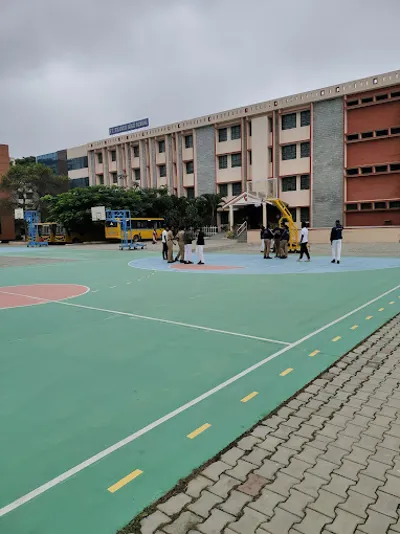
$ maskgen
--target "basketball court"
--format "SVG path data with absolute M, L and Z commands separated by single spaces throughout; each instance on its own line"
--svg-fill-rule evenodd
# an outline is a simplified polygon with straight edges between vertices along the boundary
M 159 252 L 103 250 L 88 246 L 29 249 L 22 247 L 0 248 L 0 453 L 0 532 L 54 534 L 87 533 L 112 534 L 129 522 L 133 517 L 225 447 L 400 311 L 400 258 L 343 258 L 341 265 L 332 265 L 328 257 L 314 257 L 311 263 L 297 263 L 295 254 L 284 260 L 264 261 L 261 254 L 206 253 L 206 266 L 166 265 Z

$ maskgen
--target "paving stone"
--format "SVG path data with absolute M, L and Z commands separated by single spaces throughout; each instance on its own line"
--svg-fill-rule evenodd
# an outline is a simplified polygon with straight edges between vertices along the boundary
M 364 466 L 360 464 L 344 459 L 340 468 L 335 470 L 335 474 L 340 475 L 356 482 L 358 481 L 358 475 L 360 471 L 364 469 Z
M 317 498 L 320 489 L 325 483 L 326 485 L 326 480 L 314 475 L 305 472 L 305 476 L 301 483 L 295 486 L 294 489 L 304 493 L 312 497 Z
M 330 424 L 340 427 L 343 429 L 344 429 L 351 418 L 344 416 L 339 415 L 335 415 L 330 421 Z
M 305 438 L 298 436 L 292 435 L 289 440 L 285 442 L 285 447 L 288 448 L 292 449 L 298 452 L 300 452 L 305 444 L 309 441 Z
M 221 461 L 216 461 L 211 464 L 205 469 L 203 470 L 201 474 L 207 478 L 208 478 L 214 481 L 218 481 L 221 474 L 225 471 L 232 468 L 230 467 L 232 466 Z
M 349 489 L 348 493 L 349 497 L 345 502 L 339 505 L 339 508 L 358 516 L 358 517 L 366 519 L 367 515 L 366 511 L 368 507 L 375 502 L 375 498 L 372 498 L 361 494 L 350 489 Z
M 364 471 L 363 469 L 363 474 L 364 474 L 381 481 L 384 482 L 386 481 L 386 475 L 385 477 L 386 472 L 390 469 L 390 466 L 386 464 L 369 459 L 367 467 Z
M 396 497 L 400 497 L 400 487 L 399 478 L 395 477 L 388 474 L 386 476 L 386 480 L 385 484 L 380 487 L 380 490 L 385 493 L 387 493 Z
M 255 446 L 251 452 L 242 458 L 246 461 L 254 465 L 255 466 L 261 466 L 264 461 L 269 455 L 269 451 L 267 451 L 256 446 Z
M 382 447 L 398 452 L 400 451 L 400 438 L 396 438 L 388 435 L 386 434 L 384 439 L 380 444 Z
M 389 449 L 383 448 L 379 446 L 377 446 L 375 454 L 370 457 L 370 462 L 371 460 L 386 464 L 392 467 L 393 465 L 393 460 L 396 455 L 396 452 Z
M 342 433 L 344 435 L 352 437 L 359 438 L 364 429 L 362 426 L 355 425 L 352 423 L 348 423 Z
M 345 503 L 346 497 L 336 495 L 323 489 L 319 490 L 319 495 L 316 501 L 310 504 L 309 503 L 309 508 L 314 510 L 329 517 L 330 517 L 332 521 L 335 517 L 335 510 L 339 503 Z
M 237 464 L 237 462 L 245 453 L 246 452 L 242 449 L 237 448 L 239 447 L 233 447 L 230 449 L 221 456 L 221 461 L 233 467 Z
M 387 430 L 387 428 L 382 426 L 374 425 L 376 424 L 371 423 L 368 427 L 368 428 L 363 431 L 363 435 L 370 436 L 377 439 L 382 440 L 383 440 L 384 434 Z
M 258 527 L 262 524 L 269 520 L 265 514 L 248 507 L 246 507 L 243 514 L 239 520 L 233 523 L 229 523 L 229 528 L 233 531 L 242 534 L 251 534 L 255 533 Z
M 338 416 L 341 416 L 346 417 L 350 419 L 353 418 L 353 417 L 358 410 L 359 409 L 358 405 L 356 406 L 344 405 L 337 413 Z M 347 424 L 348 420 L 346 423 Z
M 180 493 L 175 495 L 165 502 L 158 506 L 158 509 L 162 512 L 170 516 L 174 515 L 180 512 L 186 505 L 192 501 L 191 497 L 184 493 Z
M 303 406 L 304 402 L 300 401 L 297 396 L 296 398 L 289 401 L 287 405 L 287 407 L 297 410 L 302 406 Z
M 348 512 L 338 509 L 335 519 L 330 525 L 327 525 L 326 529 L 330 532 L 337 534 L 353 534 L 357 526 L 364 521 L 361 518 Z
M 329 482 L 331 479 L 331 475 L 333 471 L 337 469 L 337 465 L 331 462 L 325 460 L 321 458 L 319 458 L 315 466 L 307 471 L 307 473 L 317 476 Z
M 275 452 L 275 451 L 280 444 L 283 443 L 283 440 L 275 437 L 273 436 L 268 436 L 267 439 L 257 444 L 261 448 L 262 448 L 271 452 Z
M 339 496 L 347 498 L 347 492 L 350 487 L 354 485 L 354 481 L 344 477 L 336 474 L 332 474 L 331 480 L 329 484 L 325 485 L 323 489 L 332 493 Z
M 279 426 L 282 423 L 286 421 L 286 420 L 282 418 L 277 416 L 278 415 L 273 415 L 264 420 L 262 423 L 276 430 Z
M 212 481 L 201 475 L 198 475 L 193 479 L 189 481 L 187 488 L 185 492 L 185 493 L 194 498 L 198 498 L 204 489 L 212 484 Z
M 286 497 L 272 491 L 265 489 L 261 491 L 261 496 L 256 500 L 250 503 L 249 502 L 249 507 L 261 512 L 271 518 L 274 513 L 275 509 L 278 504 L 286 500 Z
M 264 425 L 260 425 L 256 427 L 255 427 L 251 433 L 250 436 L 252 436 L 258 439 L 265 440 L 267 436 L 273 432 L 275 431 L 271 428 Z
M 275 492 L 280 494 L 286 497 L 289 497 L 290 489 L 294 487 L 299 481 L 295 478 L 284 473 L 279 472 L 276 478 L 273 483 L 268 485 L 268 489 Z
M 258 534 L 288 534 L 292 526 L 299 521 L 299 517 L 287 511 L 282 509 L 278 506 L 275 511 L 275 513 L 271 519 L 266 523 L 262 524 Z M 248 531 L 242 533 L 247 534 L 250 532 Z
M 348 451 L 344 449 L 336 447 L 336 446 L 332 444 L 327 447 L 327 449 L 320 457 L 321 460 L 324 460 L 334 464 L 339 467 L 342 465 L 342 461 L 345 456 L 348 455 Z M 335 444 L 338 442 L 334 442 Z
M 374 478 L 367 476 L 360 472 L 359 477 L 357 484 L 352 487 L 352 490 L 362 494 L 376 499 L 377 495 L 376 490 L 377 492 L 378 487 L 382 486 L 382 482 Z
M 321 435 L 327 436 L 332 438 L 335 439 L 337 438 L 338 434 L 341 430 L 341 427 L 327 423 L 317 434 L 318 436 Z
M 244 482 L 246 479 L 249 473 L 255 469 L 255 465 L 240 459 L 235 467 L 226 472 L 227 475 L 236 478 L 241 481 Z
M 348 455 L 344 457 L 344 460 L 350 461 L 356 463 L 366 466 L 368 465 L 369 458 L 373 453 L 372 451 L 365 449 L 359 447 L 355 445 L 352 450 L 352 452 Z
M 199 499 L 195 502 L 188 506 L 188 509 L 201 517 L 206 518 L 210 515 L 212 509 L 219 503 L 224 502 L 222 498 L 205 490 L 202 493 Z
M 287 446 L 282 446 L 278 448 L 278 449 L 270 458 L 271 461 L 275 463 L 277 462 L 278 463 L 282 466 L 287 466 L 290 462 L 291 457 L 292 457 L 297 454 L 296 453 L 296 449 L 290 448 L 285 447 Z
M 305 510 L 308 505 L 314 501 L 313 497 L 293 489 L 292 488 L 289 499 L 279 505 L 279 507 L 296 515 L 301 518 L 305 516 Z
M 231 490 L 240 485 L 240 481 L 227 475 L 222 474 L 219 480 L 215 484 L 208 487 L 209 491 L 221 497 L 226 498 Z
M 370 509 L 393 518 L 397 520 L 399 517 L 400 498 L 378 490 L 377 492 L 378 496 L 378 500 L 373 504 L 371 505 Z
M 307 405 L 302 407 L 298 410 L 296 411 L 294 415 L 305 420 L 308 420 L 314 413 L 316 408 L 313 408 Z M 317 401 L 309 401 L 314 403 Z
M 221 510 L 216 509 L 212 511 L 212 512 L 209 518 L 202 524 L 197 526 L 199 531 L 205 534 L 220 534 L 225 526 L 235 520 L 234 516 L 225 512 Z
M 323 452 L 327 450 L 330 443 L 334 441 L 332 438 L 328 438 L 325 436 L 317 436 L 316 438 L 311 441 L 307 444 L 311 447 L 314 447 Z
M 281 471 L 281 472 L 291 476 L 301 481 L 304 476 L 304 472 L 308 469 L 310 468 L 309 464 L 300 460 L 294 459 L 296 458 L 292 458 L 290 461 L 289 465 Z
M 253 498 L 253 496 L 248 494 L 243 493 L 239 491 L 233 490 L 227 500 L 219 506 L 222 510 L 234 516 L 239 515 L 246 504 L 250 502 Z
M 237 489 L 242 492 L 249 495 L 254 496 L 258 495 L 261 490 L 269 481 L 264 477 L 253 473 L 250 473 L 246 481 L 240 487 L 239 485 Z
M 392 422 L 393 421 L 392 418 L 388 417 L 378 414 L 375 418 L 374 420 L 374 424 L 385 427 L 385 428 L 389 429 Z
M 281 424 L 277 429 L 273 431 L 272 436 L 273 436 L 284 441 L 288 439 L 289 439 L 290 435 L 296 431 L 296 428 L 288 426 L 285 424 Z
M 317 430 L 318 429 L 314 426 L 308 425 L 310 424 L 303 423 L 298 430 L 296 430 L 295 434 L 296 436 L 300 436 L 308 439 L 312 439 L 314 434 Z
M 304 518 L 300 523 L 295 525 L 296 530 L 304 534 L 319 534 L 325 525 L 326 525 L 332 521 L 331 518 L 312 509 L 308 508 L 306 511 L 306 514 Z
M 296 410 L 288 406 L 284 406 L 277 411 L 277 416 L 287 420 L 294 412 Z
M 357 446 L 361 448 L 364 448 L 374 453 L 378 444 L 379 444 L 383 445 L 379 439 L 366 435 L 364 433 L 361 435 L 361 439 L 357 442 Z
M 266 479 L 273 480 L 275 477 L 278 471 L 282 469 L 283 465 L 277 462 L 275 462 L 270 459 L 266 459 L 258 470 L 255 471 L 256 474 L 266 478 Z
M 247 436 L 243 438 L 238 442 L 237 447 L 246 451 L 250 451 L 254 446 L 261 443 L 261 440 L 252 436 Z
M 359 415 L 371 418 L 372 419 L 373 419 L 378 411 L 379 411 L 378 408 L 376 408 L 369 406 L 363 406 L 359 412 L 358 411 Z
M 203 520 L 200 516 L 188 511 L 184 511 L 186 512 L 181 513 L 174 522 L 168 525 L 163 527 L 163 531 L 164 531 L 168 534 L 185 534 L 194 527 L 197 528 L 198 524 Z
M 140 529 L 141 534 L 153 534 L 157 531 L 159 527 L 168 523 L 171 521 L 170 517 L 158 510 L 157 511 L 146 517 L 141 521 L 140 525 Z
M 368 513 L 368 519 L 364 524 L 359 526 L 359 528 L 363 533 L 372 534 L 384 533 L 388 530 L 389 526 L 395 522 L 395 520 L 387 515 L 381 514 L 371 509 Z
M 297 459 L 305 462 L 312 466 L 315 465 L 319 456 L 323 455 L 323 451 L 320 450 L 316 448 L 306 445 L 302 451 L 297 455 L 294 457 Z

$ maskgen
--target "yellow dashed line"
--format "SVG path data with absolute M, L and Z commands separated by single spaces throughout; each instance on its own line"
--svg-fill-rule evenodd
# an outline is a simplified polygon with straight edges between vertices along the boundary
M 351 330 L 356 330 L 358 327 L 358 325 L 353 325 L 351 328 Z
M 187 438 L 192 439 L 193 439 L 206 430 L 211 427 L 211 424 L 206 423 L 187 435 Z
M 366 320 L 369 320 L 373 318 L 373 316 L 368 316 L 367 315 Z
M 390 304 L 391 305 L 392 305 L 396 302 L 392 301 L 388 303 Z
M 381 308 L 377 311 L 381 312 L 384 311 L 384 308 Z
M 252 392 L 252 393 L 241 399 L 242 404 L 247 402 L 253 398 L 258 395 L 258 392 Z
M 321 352 L 318 350 L 316 350 L 309 354 L 310 357 L 314 357 L 315 356 L 319 353 Z
M 331 340 L 333 341 L 331 342 L 336 342 L 341 339 L 341 336 L 337 336 Z
M 293 371 L 293 368 L 289 368 L 284 371 L 280 373 L 280 376 L 284 377 L 285 376 Z
M 109 493 L 113 493 L 115 492 L 139 476 L 144 472 L 142 470 L 136 469 L 113 485 L 108 488 Z

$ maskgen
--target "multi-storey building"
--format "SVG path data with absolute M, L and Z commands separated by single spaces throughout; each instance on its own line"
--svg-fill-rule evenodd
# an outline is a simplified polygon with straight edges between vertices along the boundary
M 56 175 L 63 176 L 67 175 L 68 171 L 67 162 L 67 150 L 63 149 L 65 150 L 60 150 L 56 152 L 42 155 L 36 157 L 37 163 L 41 163 L 51 168 Z
M 400 225 L 400 70 L 293 95 L 143 131 L 113 137 L 68 150 L 68 162 L 76 166 L 68 172 L 71 178 L 87 179 L 90 185 L 157 187 L 165 186 L 172 193 L 189 197 L 218 192 L 230 200 L 246 191 L 262 190 L 265 179 L 274 179 L 276 194 L 288 204 L 296 223 L 307 220 L 313 228 L 330 226 L 339 217 L 346 225 L 365 226 Z M 243 215 L 243 201 L 229 214 L 238 222 Z M 222 223 L 228 223 L 228 211 L 219 215 Z

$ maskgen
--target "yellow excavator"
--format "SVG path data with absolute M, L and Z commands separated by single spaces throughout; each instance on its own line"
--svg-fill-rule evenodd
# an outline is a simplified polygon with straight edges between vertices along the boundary
M 289 233 L 290 237 L 288 247 L 288 252 L 295 252 L 299 251 L 299 236 L 298 238 L 299 231 L 293 220 L 291 213 L 285 203 L 281 199 L 277 198 L 267 198 L 268 202 L 269 202 L 278 208 L 282 216 L 279 220 L 279 226 L 284 222 L 286 222 L 289 228 Z

